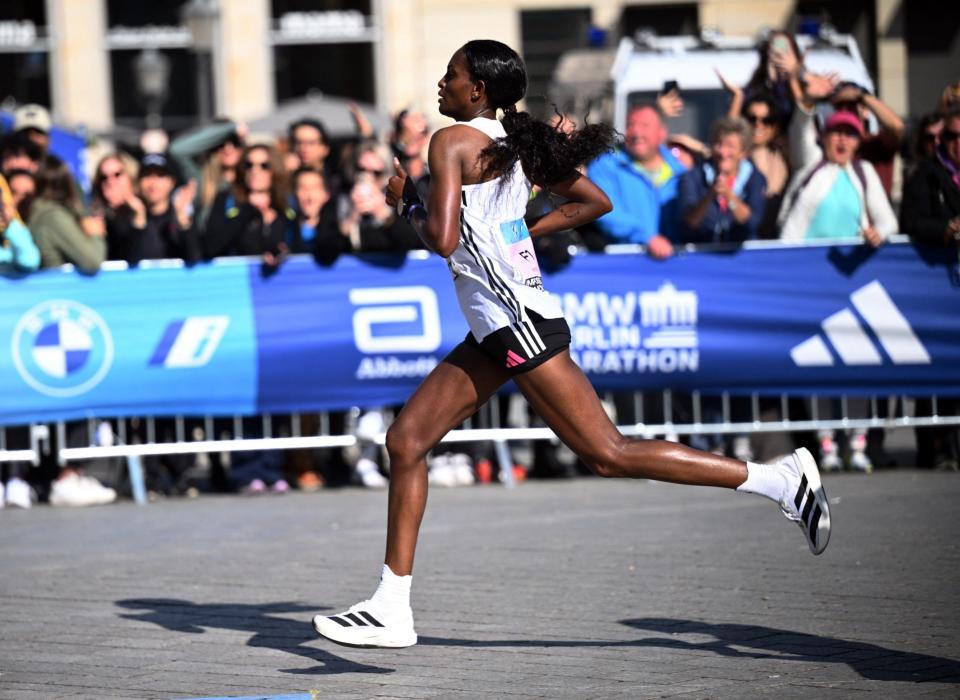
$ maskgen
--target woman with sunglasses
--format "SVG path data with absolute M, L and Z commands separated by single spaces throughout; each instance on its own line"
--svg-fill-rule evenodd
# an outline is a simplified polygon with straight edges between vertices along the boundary
M 766 96 L 759 95 L 748 99 L 742 110 L 743 117 L 751 128 L 752 138 L 748 154 L 750 160 L 766 180 L 764 215 L 758 227 L 758 237 L 762 239 L 777 239 L 776 221 L 785 188 L 789 179 L 790 172 L 782 130 L 782 122 L 773 100 Z
M 932 156 L 920 162 L 915 173 L 905 184 L 901 208 L 900 222 L 902 230 L 913 238 L 936 245 L 960 245 L 960 102 L 943 117 L 942 127 L 939 132 L 939 145 L 934 148 Z
M 129 260 L 135 243 L 139 240 L 147 224 L 147 211 L 145 205 L 138 195 L 136 189 L 137 164 L 130 156 L 115 151 L 101 158 L 96 168 L 93 183 L 93 201 L 91 210 L 94 217 L 102 217 L 106 232 L 108 260 Z
M 913 239 L 929 245 L 951 249 L 950 258 L 954 268 L 957 264 L 957 257 L 960 252 L 960 100 L 943 115 L 939 138 L 931 156 L 919 162 L 914 173 L 906 181 L 903 192 L 900 221 L 901 229 Z M 917 428 L 917 464 L 944 470 L 956 471 L 960 462 L 960 438 L 956 427 L 944 426 Z M 941 397 L 939 407 L 941 414 L 946 415 L 957 410 L 958 399 Z M 917 402 L 917 415 L 932 415 L 934 407 L 929 399 L 919 398 Z
M 379 585 L 373 597 L 338 615 L 316 615 L 312 623 L 319 634 L 335 642 L 352 646 L 405 647 L 418 643 L 409 600 L 414 554 L 427 497 L 427 453 L 452 429 L 475 413 L 510 378 L 553 431 L 598 475 L 716 486 L 764 495 L 778 503 L 788 520 L 802 521 L 798 507 L 806 500 L 804 529 L 810 549 L 817 554 L 828 544 L 829 512 L 815 463 L 802 451 L 778 465 L 753 465 L 664 441 L 627 439 L 606 415 L 597 394 L 569 353 L 571 335 L 558 300 L 544 290 L 531 238 L 582 225 L 612 210 L 609 198 L 576 168 L 612 148 L 615 133 L 605 125 L 588 125 L 567 134 L 516 109 L 526 92 L 527 78 L 523 62 L 513 50 L 498 41 L 473 40 L 454 53 L 439 84 L 439 111 L 457 122 L 435 133 L 429 148 L 431 179 L 428 202 L 420 202 L 398 161 L 388 187 L 390 200 L 416 227 L 426 246 L 447 260 L 457 298 L 471 330 L 411 396 L 386 434 L 391 469 L 388 504 L 386 552 Z M 567 200 L 528 229 L 523 217 L 534 182 Z
M 214 200 L 209 214 L 203 239 L 204 254 L 208 258 L 234 255 L 243 256 L 262 255 L 267 266 L 277 266 L 289 249 L 287 242 L 295 237 L 295 215 L 289 205 L 286 177 L 278 150 L 270 144 L 255 144 L 245 148 L 240 159 L 236 180 L 233 187 L 218 194 Z

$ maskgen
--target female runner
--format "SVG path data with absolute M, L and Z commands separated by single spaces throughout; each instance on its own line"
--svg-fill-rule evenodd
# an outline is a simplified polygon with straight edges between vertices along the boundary
M 569 353 L 570 333 L 558 303 L 543 289 L 531 238 L 591 222 L 612 209 L 607 195 L 575 169 L 611 147 L 614 133 L 607 126 L 589 125 L 568 135 L 515 109 L 526 91 L 526 72 L 521 58 L 505 44 L 490 40 L 469 41 L 454 54 L 439 84 L 439 111 L 458 122 L 435 133 L 429 146 L 430 190 L 426 206 L 418 200 L 398 162 L 388 186 L 388 199 L 412 223 L 427 246 L 448 261 L 461 308 L 472 330 L 422 382 L 387 432 L 386 443 L 391 465 L 386 552 L 379 586 L 372 598 L 334 616 L 315 615 L 312 623 L 319 634 L 342 645 L 373 647 L 407 647 L 418 641 L 409 600 L 415 547 L 427 497 L 426 455 L 448 432 L 476 412 L 501 385 L 512 378 L 536 413 L 599 476 L 638 478 L 727 488 L 762 495 L 778 503 L 785 517 L 800 524 L 814 555 L 826 548 L 830 531 L 829 507 L 814 459 L 803 448 L 774 466 L 746 463 L 664 441 L 638 441 L 624 437 L 607 417 L 594 390 Z M 533 182 L 568 200 L 528 229 L 522 218 Z

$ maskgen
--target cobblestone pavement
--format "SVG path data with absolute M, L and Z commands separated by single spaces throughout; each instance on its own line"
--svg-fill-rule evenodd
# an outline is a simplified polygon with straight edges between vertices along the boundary
M 382 560 L 386 494 L 355 489 L 262 497 L 213 497 L 73 510 L 45 507 L 0 513 L 0 698 L 170 698 L 240 696 L 306 698 L 735 698 L 960 697 L 960 509 L 960 474 L 897 471 L 826 477 L 836 522 L 830 547 L 822 557 L 810 556 L 800 531 L 764 499 L 709 489 L 597 479 L 526 483 L 513 490 L 489 486 L 432 491 L 419 549 L 413 599 L 420 645 L 391 651 L 346 649 L 315 637 L 309 618 L 318 610 L 340 610 L 372 593 Z

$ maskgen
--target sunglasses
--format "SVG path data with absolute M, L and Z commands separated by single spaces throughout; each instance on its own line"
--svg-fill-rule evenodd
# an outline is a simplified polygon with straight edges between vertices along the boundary
M 773 117 L 769 116 L 758 116 L 754 114 L 747 114 L 746 119 L 750 124 L 757 125 L 762 124 L 768 126 L 775 125 L 776 121 Z
M 251 170 L 257 168 L 266 171 L 270 171 L 272 166 L 269 161 L 251 161 L 247 160 L 245 163 L 246 169 Z
M 940 134 L 940 141 L 943 143 L 948 143 L 960 139 L 960 132 L 950 130 L 946 129 L 943 129 Z
M 382 177 L 386 171 L 382 169 L 374 169 L 362 167 L 357 167 L 356 169 L 358 173 L 368 173 L 372 174 L 377 177 Z

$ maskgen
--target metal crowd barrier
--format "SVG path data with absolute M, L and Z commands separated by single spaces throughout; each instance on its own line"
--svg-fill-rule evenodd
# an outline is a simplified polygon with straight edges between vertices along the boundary
M 960 415 L 953 409 L 942 411 L 937 397 L 931 397 L 929 415 L 916 415 L 914 401 L 909 397 L 841 397 L 835 401 L 812 396 L 792 400 L 788 395 L 735 397 L 727 394 L 705 396 L 698 392 L 680 395 L 668 390 L 657 393 L 637 392 L 616 397 L 608 393 L 603 396 L 608 406 L 626 404 L 635 421 L 616 421 L 623 434 L 639 438 L 770 432 L 797 432 L 836 429 L 899 429 L 935 426 L 960 425 Z M 304 414 L 258 417 L 256 431 L 244 427 L 245 416 L 219 417 L 128 418 L 90 417 L 84 422 L 29 426 L 29 445 L 10 450 L 8 432 L 24 428 L 0 428 L 0 462 L 21 461 L 39 463 L 41 453 L 51 444 L 50 430 L 55 431 L 58 461 L 62 464 L 96 458 L 144 456 L 273 449 L 278 450 L 352 447 L 362 441 L 352 429 L 336 434 L 331 431 L 330 413 L 308 414 L 316 417 L 317 431 L 303 431 Z M 499 401 L 490 401 L 472 418 L 446 436 L 443 443 L 488 442 L 503 444 L 515 441 L 555 440 L 554 432 L 528 419 L 525 425 L 511 425 L 502 414 Z M 110 424 L 111 444 L 101 444 L 98 435 L 102 422 Z M 823 402 L 839 403 L 838 415 L 824 416 Z M 69 445 L 68 427 L 75 443 L 78 426 L 86 445 Z M 749 403 L 747 414 L 733 409 L 733 402 Z M 362 437 L 382 445 L 386 433 Z M 856 416 L 850 405 L 855 402 L 865 409 Z M 166 436 L 160 436 L 159 421 L 168 429 Z M 134 436 L 131 426 L 134 422 L 143 425 Z M 522 403 L 520 410 L 510 412 L 529 416 Z M 713 403 L 705 410 L 705 400 Z

